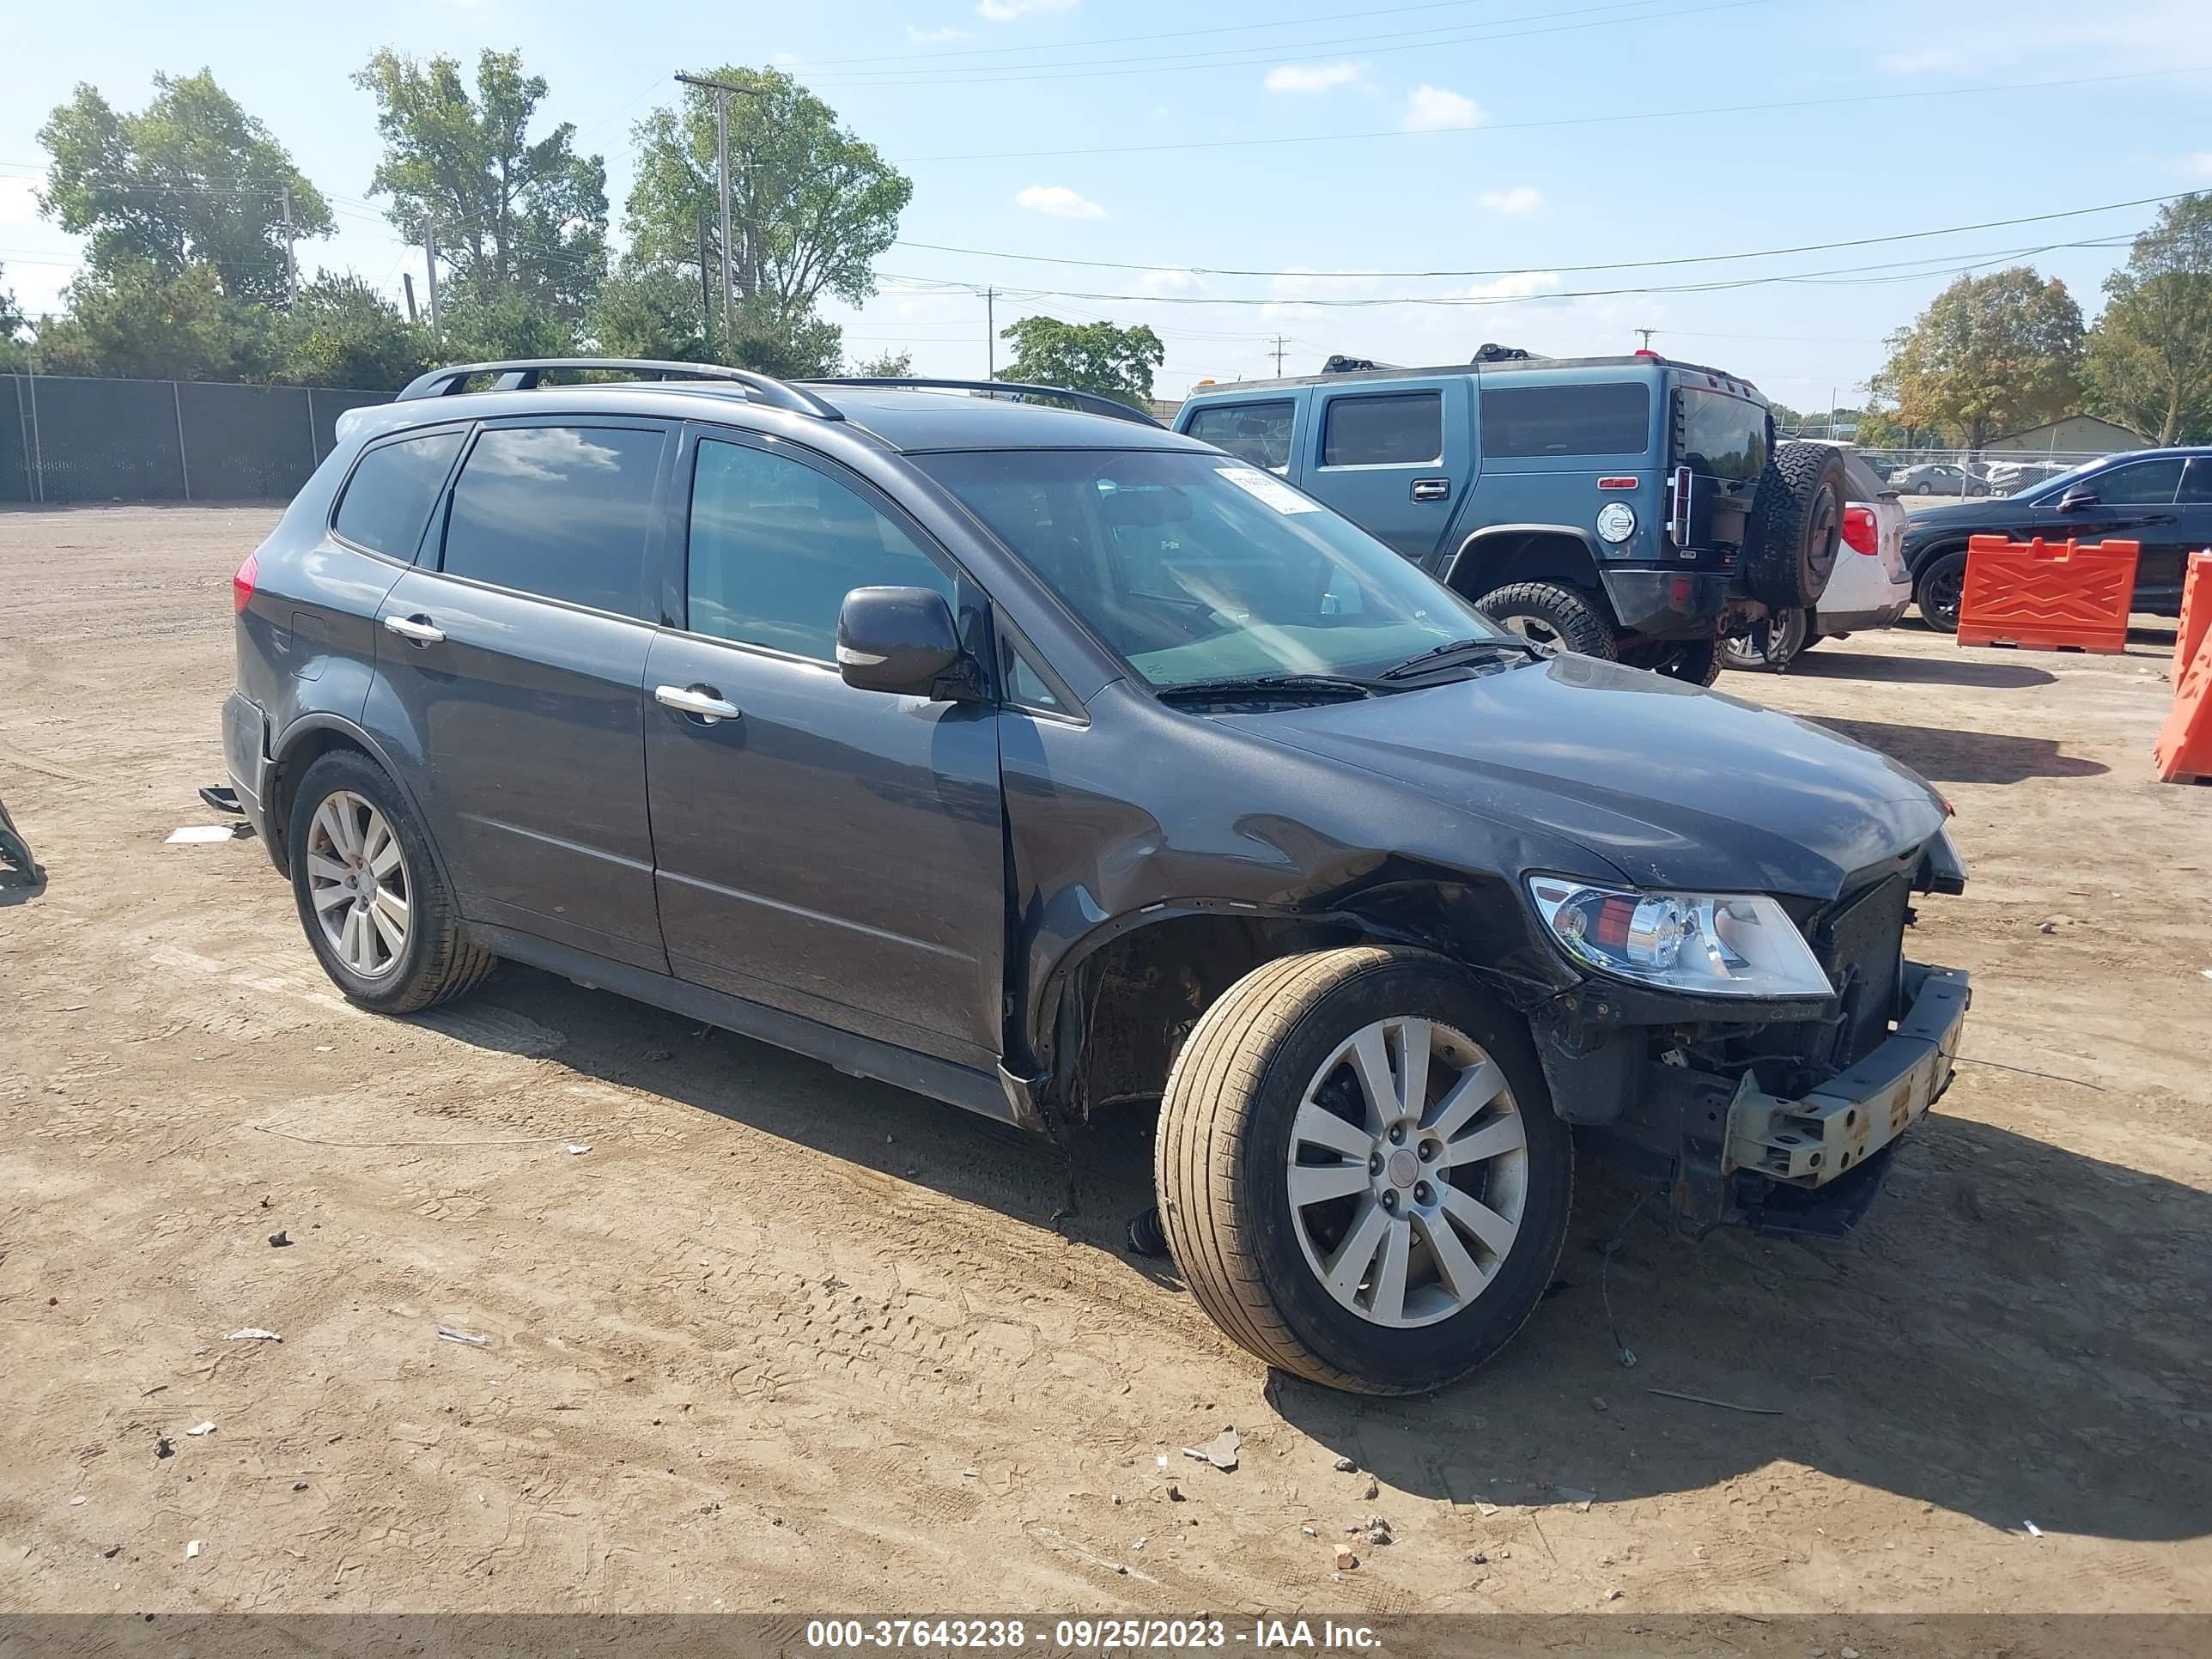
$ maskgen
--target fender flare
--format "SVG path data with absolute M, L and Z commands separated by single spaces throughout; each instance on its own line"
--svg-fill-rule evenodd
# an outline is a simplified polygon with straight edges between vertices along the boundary
M 395 764 L 386 748 L 357 722 L 327 709 L 301 713 L 272 744 L 275 751 L 270 761 L 272 786 L 282 776 L 303 742 L 319 732 L 333 732 L 365 752 L 394 786 L 424 828 L 424 837 L 447 891 L 458 895 L 444 850 L 428 832 L 429 819 L 419 797 L 403 769 Z M 283 851 L 283 872 L 289 877 L 289 829 L 292 802 L 288 790 L 280 831 L 276 812 L 270 811 L 271 852 Z
M 1590 559 L 1592 580 L 1587 585 L 1594 586 L 1603 568 L 1597 540 L 1593 532 L 1578 526 L 1550 523 L 1511 523 L 1482 526 L 1468 536 L 1438 573 L 1438 579 L 1458 592 L 1454 580 L 1461 563 L 1484 544 L 1508 537 L 1544 536 L 1567 539 L 1579 545 Z

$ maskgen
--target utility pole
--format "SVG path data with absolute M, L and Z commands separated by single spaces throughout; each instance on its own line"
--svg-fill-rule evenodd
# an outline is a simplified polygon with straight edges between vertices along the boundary
M 734 284 L 732 244 L 732 239 L 731 182 L 728 154 L 728 100 L 732 94 L 757 97 L 763 95 L 761 89 L 678 72 L 673 78 L 680 83 L 715 94 L 718 184 L 720 232 L 723 316 L 726 341 L 734 337 Z
M 1657 331 L 1653 328 L 1637 328 L 1632 331 L 1639 336 L 1639 349 L 1649 351 L 1652 337 Z
M 1285 344 L 1285 337 L 1279 334 L 1275 338 L 1273 353 L 1275 362 L 1276 377 L 1280 378 L 1282 374 Z
M 995 289 L 987 286 L 985 295 L 987 305 L 987 379 L 995 379 L 995 348 L 994 307 Z
M 412 279 L 411 272 L 402 272 L 402 277 L 410 326 L 416 325 L 418 319 L 415 289 Z
M 426 212 L 423 221 L 423 243 L 426 258 L 428 321 L 434 341 L 441 337 L 438 281 L 436 274 L 436 250 L 434 218 Z
M 696 234 L 701 285 L 702 344 L 711 349 L 713 336 L 713 319 L 708 266 L 707 216 L 705 207 L 702 204 L 696 209 Z
M 297 304 L 297 274 L 291 196 L 287 185 L 282 188 L 281 196 L 286 257 L 288 307 Z

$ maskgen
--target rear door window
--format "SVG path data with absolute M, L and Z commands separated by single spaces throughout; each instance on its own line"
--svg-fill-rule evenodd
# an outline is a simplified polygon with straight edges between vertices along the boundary
M 1443 418 L 1441 394 L 1431 391 L 1333 398 L 1326 404 L 1322 465 L 1325 466 L 1434 465 L 1441 461 L 1443 451 Z
M 2177 497 L 2178 503 L 2186 505 L 2212 505 L 2212 456 L 2190 459 L 2181 489 Z
M 647 617 L 646 558 L 665 434 L 657 429 L 574 425 L 487 428 L 470 453 L 455 483 L 444 545 L 445 574 L 641 619 Z
M 924 586 L 954 600 L 954 583 L 907 530 L 837 477 L 795 460 L 746 446 L 708 440 L 700 442 L 693 484 L 688 564 L 689 626 L 693 632 L 832 662 L 838 617 L 845 596 L 857 586 Z
M 1294 404 L 1288 399 L 1254 403 L 1212 404 L 1195 411 L 1187 428 L 1188 434 L 1265 468 L 1279 471 L 1287 468 L 1291 456 Z
M 1480 397 L 1481 447 L 1486 459 L 1522 459 L 1559 456 L 1641 455 L 1650 447 L 1650 406 L 1649 386 L 1639 382 L 1553 386 L 1482 386 Z
M 331 521 L 334 533 L 352 544 L 405 562 L 414 560 L 434 503 L 465 434 L 464 428 L 450 428 L 381 444 L 365 452 L 357 462 Z

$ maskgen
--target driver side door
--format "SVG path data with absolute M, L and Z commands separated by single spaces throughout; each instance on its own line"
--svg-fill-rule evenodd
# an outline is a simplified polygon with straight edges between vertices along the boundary
M 2134 606 L 2137 611 L 2178 603 L 2185 544 L 2176 498 L 2184 477 L 2185 459 L 2172 456 L 2126 462 L 2075 481 L 2069 490 L 2095 494 L 2094 504 L 2061 513 L 2057 504 L 2069 491 L 2064 489 L 2039 503 L 2037 532 L 2051 540 L 2074 539 L 2086 543 L 2116 538 L 2139 542 Z

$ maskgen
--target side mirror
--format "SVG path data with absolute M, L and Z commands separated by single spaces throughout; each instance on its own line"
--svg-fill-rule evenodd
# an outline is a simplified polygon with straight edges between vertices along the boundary
M 853 589 L 843 599 L 838 620 L 836 655 L 842 678 L 855 689 L 958 701 L 970 693 L 963 650 L 950 608 L 942 595 L 926 587 L 872 586 Z
M 2083 488 L 2075 488 L 2066 492 L 2057 504 L 2056 510 L 2061 513 L 2071 513 L 2079 512 L 2100 504 L 2100 497 L 2094 490 Z

